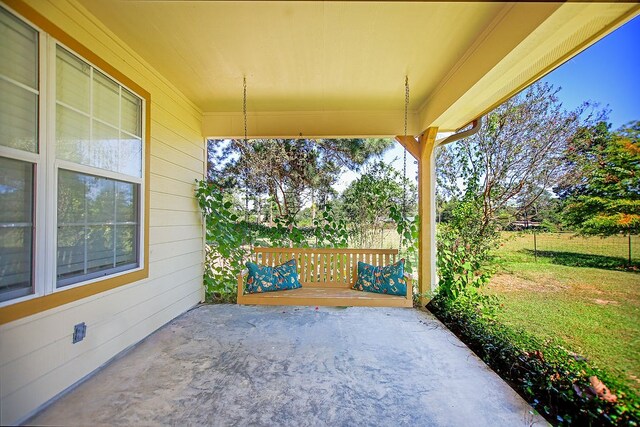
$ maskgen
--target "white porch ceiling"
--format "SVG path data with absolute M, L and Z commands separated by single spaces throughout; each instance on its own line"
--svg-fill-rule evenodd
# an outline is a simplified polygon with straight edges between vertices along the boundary
M 251 134 L 255 136 L 292 136 L 300 134 L 311 136 L 388 135 L 402 132 L 405 73 L 409 76 L 411 86 L 410 133 L 416 134 L 433 125 L 445 130 L 456 129 L 510 96 L 638 13 L 638 4 L 536 3 L 352 2 L 157 1 L 79 0 L 87 9 L 177 87 L 204 112 L 204 134 L 210 136 L 236 136 L 241 133 L 242 77 L 247 76 Z

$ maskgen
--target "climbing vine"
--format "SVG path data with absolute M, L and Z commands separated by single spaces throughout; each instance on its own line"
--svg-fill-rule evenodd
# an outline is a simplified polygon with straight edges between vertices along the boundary
M 203 181 L 196 181 L 195 195 L 202 213 L 206 228 L 204 285 L 207 301 L 226 302 L 234 302 L 237 294 L 237 279 L 250 255 L 251 245 L 263 245 L 277 247 L 307 247 L 312 246 L 333 248 L 346 247 L 348 243 L 348 235 L 345 221 L 336 217 L 330 205 L 326 205 L 313 222 L 313 228 L 298 227 L 292 217 L 282 216 L 274 218 L 274 227 L 269 227 L 243 222 L 234 212 L 231 197 L 214 184 Z
M 412 218 L 408 218 L 403 215 L 401 206 L 392 205 L 389 209 L 390 217 L 396 225 L 396 230 L 399 236 L 400 242 L 400 256 L 405 259 L 405 271 L 410 274 L 414 274 L 417 270 L 418 254 L 419 224 L 419 218 L 417 215 Z
M 348 233 L 346 223 L 343 219 L 336 218 L 331 205 L 327 204 L 319 216 L 313 222 L 313 229 L 317 247 L 344 248 L 348 246 Z
M 232 202 L 225 199 L 225 195 L 218 187 L 205 181 L 197 181 L 195 194 L 202 213 L 206 228 L 205 263 L 204 282 L 206 297 L 208 301 L 217 301 L 228 302 L 233 301 L 236 293 L 236 277 L 241 272 L 245 260 L 251 235 L 242 230 L 238 222 L 238 216 L 232 212 Z

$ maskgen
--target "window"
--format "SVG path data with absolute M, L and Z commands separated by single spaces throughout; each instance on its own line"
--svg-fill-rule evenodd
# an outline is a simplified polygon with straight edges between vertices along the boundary
M 59 45 L 56 48 L 56 153 L 59 160 L 57 196 L 57 287 L 63 287 L 71 284 L 137 267 L 139 250 L 138 237 L 139 186 L 142 172 L 142 101 L 111 78 Z
M 0 208 L 0 301 L 8 300 L 30 294 L 33 288 L 32 259 L 33 235 L 33 165 L 26 162 L 0 157 Z
M 38 105 L 39 101 L 38 62 L 39 39 L 38 32 L 4 10 L 0 8 L 0 92 L 2 96 L 0 109 L 0 174 L 0 302 L 28 295 L 34 292 L 33 269 L 34 223 L 33 197 L 34 193 L 34 176 L 38 159 Z
M 58 190 L 57 287 L 92 278 L 137 267 L 138 255 L 138 194 L 137 185 L 60 169 L 58 181 Z
M 144 181 L 143 99 L 108 73 L 88 61 L 43 31 L 37 29 L 0 6 L 0 115 L 0 260 L 0 306 L 78 286 L 141 268 L 142 264 Z M 52 90 L 39 92 L 43 83 Z

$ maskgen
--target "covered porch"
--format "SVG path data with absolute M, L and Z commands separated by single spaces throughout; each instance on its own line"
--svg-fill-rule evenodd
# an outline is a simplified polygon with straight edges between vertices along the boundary
M 341 1 L 301 2 L 190 2 L 189 7 L 173 2 L 127 2 L 116 8 L 102 0 L 79 0 L 91 13 L 176 85 L 202 112 L 202 136 L 208 139 L 241 138 L 395 138 L 418 164 L 418 215 L 420 219 L 418 276 L 418 292 L 423 296 L 437 288 L 435 226 L 435 148 L 455 140 L 454 133 L 476 128 L 482 116 L 638 14 L 640 6 L 628 3 L 496 2 L 357 2 Z M 246 79 L 248 96 L 243 104 L 242 80 Z M 411 89 L 405 100 L 404 79 L 408 78 Z M 147 23 L 140 26 L 138 16 L 145 16 Z M 167 30 L 181 27 L 184 31 Z
M 298 426 L 343 425 L 412 426 L 427 425 L 466 426 L 470 425 L 517 426 L 545 425 L 545 420 L 434 317 L 427 312 L 400 308 L 260 307 L 225 305 L 206 305 L 195 308 L 163 327 L 27 422 L 39 425 L 225 425 Z
M 25 166 L 23 198 L 38 209 L 24 209 L 25 227 L 37 229 L 36 237 L 24 239 L 25 295 L 0 302 L 0 424 L 161 424 L 291 424 L 524 425 L 543 422 L 526 403 L 429 314 L 406 308 L 323 308 L 216 306 L 194 307 L 204 300 L 203 282 L 205 235 L 200 209 L 193 195 L 195 181 L 206 178 L 206 138 L 243 138 L 242 81 L 246 76 L 248 89 L 248 138 L 396 138 L 419 163 L 420 291 L 423 295 L 435 286 L 435 149 L 446 133 L 460 129 L 640 13 L 635 3 L 399 2 L 106 1 L 102 0 L 0 0 L 4 20 L 32 35 L 32 44 L 6 43 L 6 52 L 18 53 L 34 76 L 31 86 L 8 77 L 23 70 L 0 70 L 0 77 L 31 101 L 32 111 L 10 98 L 3 105 L 3 118 L 27 110 L 34 142 L 33 152 L 4 146 L 0 156 Z M 71 140 L 91 146 L 127 139 L 117 126 L 105 127 L 118 136 L 85 133 L 80 123 L 101 128 L 88 96 L 101 77 L 138 100 L 134 183 L 138 192 L 130 243 L 138 248 L 132 269 L 81 278 L 69 288 L 59 278 L 57 211 L 66 202 L 55 181 L 65 167 L 87 177 L 101 172 L 110 183 L 123 176 L 91 162 L 92 158 L 60 161 L 56 140 L 63 140 L 63 103 L 55 97 L 67 82 L 71 94 L 80 93 L 87 109 L 67 116 Z M 58 79 L 57 61 L 64 55 L 79 64 L 74 70 L 95 73 L 96 79 Z M 412 84 L 404 134 L 404 76 Z M 119 117 L 121 100 L 105 110 Z M 7 237 L 1 243 L 12 248 L 18 239 Z M 78 199 L 87 204 L 87 191 Z

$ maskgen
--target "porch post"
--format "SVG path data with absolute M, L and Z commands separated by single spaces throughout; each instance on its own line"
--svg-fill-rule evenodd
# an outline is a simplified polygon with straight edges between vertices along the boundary
M 435 203 L 436 199 L 435 192 L 436 179 L 435 170 L 435 143 L 437 132 L 437 127 L 429 127 L 419 138 L 420 154 L 418 161 L 418 211 L 420 218 L 419 245 L 419 287 L 421 306 L 425 305 L 428 301 L 424 296 L 427 292 L 434 290 L 437 286 L 436 261 L 436 214 Z

